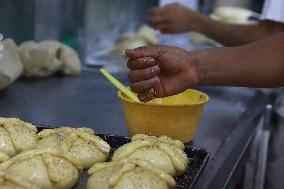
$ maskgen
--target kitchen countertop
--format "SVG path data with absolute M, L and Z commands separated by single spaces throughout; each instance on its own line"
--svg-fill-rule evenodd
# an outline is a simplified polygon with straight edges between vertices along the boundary
M 90 127 L 99 133 L 122 135 L 127 135 L 127 130 L 125 126 L 121 105 L 116 95 L 117 91 L 95 68 L 84 68 L 80 76 L 76 77 L 72 77 L 54 76 L 47 78 L 35 80 L 21 79 L 6 89 L 0 91 L 0 116 L 7 117 L 18 117 L 26 121 L 40 125 L 55 126 Z M 196 188 L 222 188 L 231 181 L 229 181 L 241 153 L 253 132 L 262 113 L 266 100 L 261 92 L 251 89 L 243 88 L 221 87 L 200 87 L 199 89 L 210 95 L 210 102 L 206 105 L 198 131 L 192 145 L 206 149 L 211 155 L 208 163 L 201 177 L 196 184 Z M 127 73 L 116 75 L 119 80 L 126 84 L 128 84 Z

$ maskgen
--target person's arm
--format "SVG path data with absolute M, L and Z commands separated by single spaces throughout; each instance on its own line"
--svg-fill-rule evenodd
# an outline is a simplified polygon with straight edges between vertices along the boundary
M 196 63 L 199 80 L 199 85 L 227 85 L 251 87 L 273 87 L 284 86 L 284 32 L 273 36 L 244 46 L 223 48 L 215 48 L 193 52 L 191 56 Z
M 155 97 L 163 97 L 173 95 L 181 92 L 195 85 L 221 85 L 234 86 L 257 87 L 271 87 L 284 86 L 284 32 L 273 36 L 247 45 L 236 47 L 227 47 L 206 49 L 192 52 L 189 52 L 179 48 L 164 46 L 157 46 L 143 47 L 132 50 L 127 50 L 125 54 L 129 57 L 128 66 L 131 70 L 129 72 L 129 79 L 133 82 L 130 89 L 139 94 L 138 96 L 141 101 L 147 101 Z
M 234 24 L 229 24 L 214 20 L 209 17 L 179 4 L 175 3 L 175 4 L 166 5 L 162 7 L 157 7 L 149 9 L 149 21 L 150 25 L 164 33 L 177 33 L 190 31 L 194 31 L 202 33 L 215 40 L 227 46 L 235 46 L 244 44 L 249 43 L 279 32 L 284 31 L 284 24 L 276 22 L 270 21 L 262 21 L 257 24 L 248 25 Z
M 245 25 L 237 24 L 229 24 L 214 20 L 208 17 L 206 17 L 200 22 L 199 27 L 197 31 L 204 34 L 226 46 L 236 46 L 245 44 L 256 41 L 271 35 L 284 31 L 284 24 L 276 22 L 270 21 L 261 21 L 256 24 Z

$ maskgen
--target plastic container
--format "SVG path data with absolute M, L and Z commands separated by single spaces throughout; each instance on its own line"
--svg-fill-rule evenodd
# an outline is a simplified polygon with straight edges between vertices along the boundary
M 196 90 L 190 89 L 184 92 L 177 95 L 172 96 L 164 98 L 158 98 L 146 103 L 139 102 L 135 102 L 128 98 L 122 93 L 118 91 L 118 95 L 121 101 L 123 106 L 125 119 L 128 130 L 129 135 L 131 136 L 142 133 L 150 135 L 158 136 L 165 135 L 170 137 L 176 139 L 180 140 L 185 143 L 190 142 L 193 138 L 196 132 L 203 111 L 204 105 L 208 102 L 209 98 L 205 93 Z

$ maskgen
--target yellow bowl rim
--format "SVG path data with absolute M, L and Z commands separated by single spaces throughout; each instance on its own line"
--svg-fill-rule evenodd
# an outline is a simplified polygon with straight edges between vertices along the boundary
M 188 89 L 184 91 L 184 92 L 189 90 L 194 91 L 201 94 L 201 95 L 205 96 L 205 100 L 203 102 L 199 102 L 187 104 L 175 104 L 171 105 L 165 104 L 157 104 L 151 103 L 145 104 L 147 103 L 133 101 L 129 99 L 128 98 L 123 96 L 121 91 L 117 91 L 119 92 L 117 93 L 119 98 L 121 99 L 119 100 L 125 101 L 132 104 L 140 105 L 144 106 L 148 105 L 147 106 L 170 107 L 185 107 L 199 105 L 206 104 L 209 100 L 209 96 L 205 93 L 198 90 L 192 89 Z M 171 95 L 174 96 L 176 95 Z

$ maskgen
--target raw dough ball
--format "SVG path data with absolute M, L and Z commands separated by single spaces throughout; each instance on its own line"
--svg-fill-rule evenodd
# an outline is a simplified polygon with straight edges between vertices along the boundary
M 186 169 L 188 164 L 188 160 L 187 156 L 183 150 L 184 149 L 184 145 L 181 141 L 175 140 L 165 136 L 162 136 L 158 138 L 154 136 L 149 136 L 142 134 L 138 134 L 133 137 L 131 142 L 122 146 L 115 151 L 111 160 L 116 161 L 125 158 L 145 160 L 152 163 L 156 167 L 167 172 L 169 174 L 173 176 L 177 176 L 183 174 Z
M 212 18 L 216 20 L 221 21 L 226 23 L 241 24 L 254 24 L 257 22 L 254 20 L 250 20 L 249 18 L 253 16 L 254 17 L 258 17 L 259 15 L 259 14 L 247 9 L 243 8 L 226 6 L 222 6 L 224 7 L 219 7 L 216 9 L 214 11 L 210 16 Z
M 6 154 L 11 157 L 12 156 L 16 155 L 18 153 L 29 150 L 35 148 L 38 140 L 37 139 L 37 128 L 33 125 L 20 120 L 15 118 L 1 118 L 0 116 L 0 151 Z
M 111 53 L 125 54 L 124 53 L 126 48 L 127 49 L 132 49 L 143 46 L 146 46 L 147 44 L 144 39 L 138 36 L 126 35 L 124 35 L 120 37 L 116 45 L 111 48 Z
M 21 44 L 18 48 L 21 60 L 24 66 L 24 75 L 27 77 L 45 77 L 50 75 L 58 71 L 63 67 L 62 63 L 59 59 L 60 52 L 61 50 L 61 46 L 59 43 L 51 41 L 39 43 L 37 43 L 33 41 L 28 41 L 30 42 L 25 42 Z
M 156 44 L 160 43 L 159 42 L 159 40 L 156 34 L 154 29 L 146 25 L 142 25 L 135 34 L 123 34 L 123 35 L 119 37 L 118 41 L 116 43 L 110 50 L 111 53 L 115 53 L 124 54 L 126 48 L 127 49 L 133 49 L 138 47 Z
M 11 174 L 16 175 L 28 180 L 34 184 L 44 189 L 69 189 L 73 187 L 77 181 L 79 177 L 80 162 L 70 156 L 68 156 L 65 154 L 49 149 L 50 150 L 31 150 L 17 155 L 5 162 L 0 165 L 0 171 L 5 171 Z
M 0 172 L 0 188 L 3 189 L 39 189 L 41 188 L 37 186 L 26 180 L 21 177 L 14 175 L 3 172 Z
M 70 46 L 62 45 L 61 49 L 61 53 L 59 57 L 63 65 L 63 67 L 61 71 L 64 75 L 77 75 L 80 73 L 81 69 L 81 65 L 79 57 L 76 51 L 69 47 Z
M 33 41 L 25 42 L 20 45 L 18 49 L 20 56 L 20 58 L 24 66 L 24 75 L 27 77 L 45 77 L 50 75 L 59 71 L 66 75 L 76 75 L 80 73 L 81 68 L 80 61 L 76 52 L 71 48 L 59 42 L 50 40 L 48 40 L 37 43 Z
M 147 43 L 147 45 L 152 45 L 157 44 L 159 43 L 159 39 L 156 34 L 155 30 L 151 27 L 147 25 L 142 25 L 139 29 L 137 33 L 137 35 L 142 37 Z
M 45 129 L 38 134 L 40 139 L 36 149 L 43 149 L 50 148 L 65 152 L 70 155 L 74 156 L 81 161 L 83 168 L 87 168 L 91 167 L 94 163 L 103 162 L 107 160 L 110 150 L 110 146 L 104 141 L 99 137 L 95 135 L 93 130 L 88 128 L 79 128 L 61 127 L 63 128 L 49 129 Z
M 114 162 L 97 163 L 87 171 L 90 175 L 87 184 L 87 189 L 148 189 L 169 189 L 175 187 L 175 180 L 169 175 L 165 172 L 159 169 L 154 167 L 151 163 L 141 160 L 127 159 Z
M 16 45 L 12 39 L 7 39 L 2 42 L 0 40 L 0 46 L 4 47 L 2 48 L 4 49 L 0 49 L 0 89 L 4 88 L 11 84 L 13 82 L 22 74 L 23 70 L 23 66 L 20 60 Z

